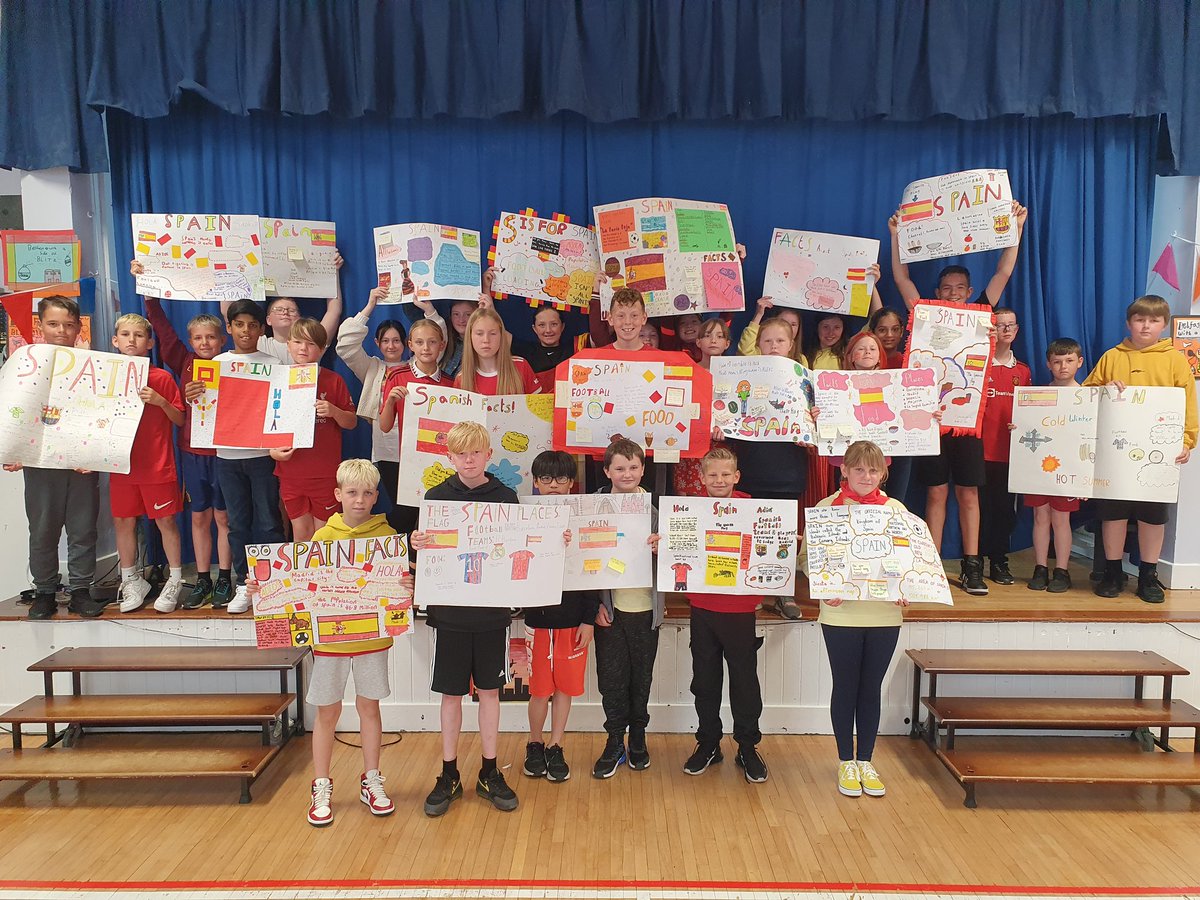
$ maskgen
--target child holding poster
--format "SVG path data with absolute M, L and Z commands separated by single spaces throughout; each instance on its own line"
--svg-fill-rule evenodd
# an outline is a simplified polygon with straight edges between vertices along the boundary
M 1184 447 L 1175 462 L 1185 464 L 1197 442 L 1198 420 L 1195 381 L 1186 359 L 1163 334 L 1170 320 L 1169 304 L 1159 295 L 1146 295 L 1135 300 L 1127 309 L 1128 338 L 1104 353 L 1084 382 L 1085 386 L 1107 385 L 1120 392 L 1129 386 L 1162 386 L 1183 388 L 1185 392 Z M 1118 597 L 1124 588 L 1126 579 L 1122 569 L 1127 522 L 1132 518 L 1138 521 L 1138 544 L 1140 559 L 1137 594 L 1146 603 L 1162 603 L 1166 598 L 1157 576 L 1157 567 L 1170 507 L 1160 502 L 1097 499 L 1096 506 L 1102 529 L 1105 557 L 1105 577 L 1093 588 L 1098 597 Z
M 695 345 L 698 364 L 706 369 L 710 368 L 712 358 L 724 355 L 731 344 L 731 335 L 729 325 L 722 319 L 714 318 L 703 322 Z M 672 474 L 673 486 L 676 495 L 685 496 L 703 496 L 705 491 L 701 471 L 701 460 L 694 458 L 684 458 L 674 465 Z M 714 428 L 714 439 L 720 440 L 720 428 Z
M 885 787 L 872 762 L 881 712 L 881 686 L 898 641 L 906 601 L 887 602 L 863 599 L 856 600 L 822 599 L 818 618 L 828 654 L 833 682 L 830 705 L 831 720 L 839 755 L 838 790 L 845 796 L 885 796 Z M 841 468 L 841 490 L 817 504 L 821 507 L 867 504 L 884 505 L 903 510 L 903 505 L 880 490 L 888 475 L 882 451 L 871 441 L 857 441 L 848 447 Z M 799 555 L 807 575 L 807 546 L 802 543 Z
M 491 307 L 480 307 L 473 312 L 468 321 L 461 369 L 454 383 L 454 387 L 488 396 L 512 394 L 535 394 L 541 391 L 533 370 L 523 358 L 512 356 L 509 346 L 509 336 L 498 313 Z
M 814 370 L 839 370 L 844 368 L 843 359 L 846 347 L 845 321 L 841 315 L 829 314 L 820 317 L 816 327 L 817 343 L 807 355 L 811 362 L 810 368 Z
M 513 340 L 512 349 L 517 355 L 527 361 L 535 374 L 541 393 L 552 393 L 556 366 L 572 356 L 573 350 L 572 340 L 563 338 L 565 324 L 561 312 L 552 305 L 541 306 L 535 313 L 532 328 L 537 343 Z

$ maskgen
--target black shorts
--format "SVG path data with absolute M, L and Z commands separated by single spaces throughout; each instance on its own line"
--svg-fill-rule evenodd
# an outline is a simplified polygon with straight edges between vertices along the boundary
M 1164 525 L 1168 522 L 1171 503 L 1128 500 L 1096 499 L 1093 502 L 1096 516 L 1101 522 L 1134 520 L 1151 525 Z
M 941 455 L 916 457 L 915 469 L 919 483 L 926 487 L 944 486 L 952 479 L 955 485 L 961 487 L 978 487 L 986 484 L 985 464 L 982 438 L 971 435 L 942 435 L 941 440 Z
M 500 689 L 509 679 L 508 629 L 502 629 L 479 632 L 466 632 L 435 629 L 435 643 L 431 687 L 432 692 L 447 695 L 464 696 L 470 693 L 472 682 L 477 690 Z

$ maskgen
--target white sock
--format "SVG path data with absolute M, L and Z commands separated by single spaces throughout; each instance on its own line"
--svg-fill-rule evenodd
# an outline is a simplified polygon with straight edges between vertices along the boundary
M 169 570 L 169 580 L 175 580 L 182 581 L 182 567 L 171 567 Z
M 121 578 L 122 582 L 131 580 L 135 578 L 136 567 L 121 567 Z

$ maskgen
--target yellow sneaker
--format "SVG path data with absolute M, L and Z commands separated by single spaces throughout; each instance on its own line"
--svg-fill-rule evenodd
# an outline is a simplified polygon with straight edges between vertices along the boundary
M 846 796 L 857 797 L 863 793 L 863 787 L 860 781 L 859 769 L 855 761 L 841 761 L 838 772 L 838 786 L 839 792 Z
M 861 790 L 869 796 L 880 797 L 885 796 L 886 788 L 870 761 L 857 761 L 859 777 L 861 782 Z

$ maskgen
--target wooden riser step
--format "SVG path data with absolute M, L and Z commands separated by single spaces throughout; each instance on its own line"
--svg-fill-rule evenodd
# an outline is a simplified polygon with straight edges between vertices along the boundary
M 925 674 L 1022 675 L 1172 676 L 1188 675 L 1190 671 L 1152 651 L 1049 651 L 1027 650 L 944 650 L 908 649 L 906 653 Z
M 961 746 L 953 750 L 936 749 L 937 755 L 962 784 L 1004 783 L 1126 784 L 1130 785 L 1157 784 L 1189 785 L 1200 784 L 1200 753 L 1184 752 L 1154 752 L 1098 750 L 1066 753 L 1056 749 L 1019 751 L 995 750 L 974 750 Z
M 71 749 L 60 747 L 0 751 L 0 780 L 73 780 L 90 779 L 230 777 L 255 779 L 281 750 L 278 746 L 264 746 L 247 742 L 246 746 L 201 746 L 149 748 L 141 746 L 126 749 L 109 746 L 102 748 L 80 747 Z
M 73 723 L 86 726 L 221 725 L 266 725 L 285 713 L 296 700 L 295 693 L 245 693 L 233 694 L 95 695 L 34 697 L 0 715 L 0 722 L 14 724 Z
M 29 667 L 29 671 L 42 672 L 189 671 L 276 671 L 292 668 L 309 652 L 309 648 L 289 648 L 270 650 L 260 650 L 253 646 L 223 647 L 198 646 L 194 647 L 111 647 L 63 648 Z
M 926 697 L 921 701 L 940 725 L 957 728 L 1001 728 L 1105 730 L 1163 726 L 1200 728 L 1200 710 L 1183 701 L 1173 700 L 1166 704 L 1161 699 L 1091 698 L 1086 699 L 1056 698 Z

